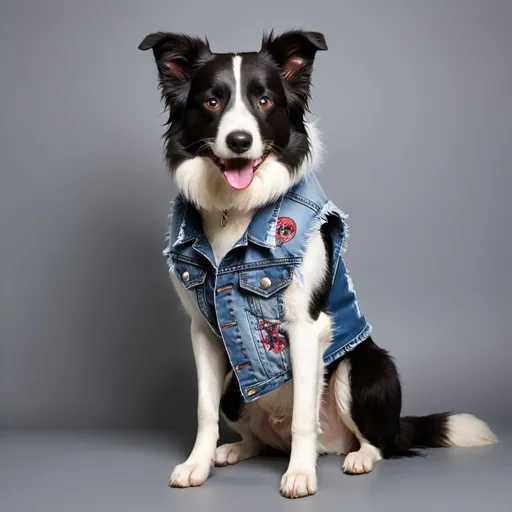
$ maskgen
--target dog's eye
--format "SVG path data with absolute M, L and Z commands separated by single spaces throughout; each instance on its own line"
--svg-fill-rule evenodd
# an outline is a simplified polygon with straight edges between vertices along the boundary
M 265 110 L 271 107 L 272 105 L 272 103 L 269 97 L 267 96 L 263 96 L 259 98 L 258 102 L 258 106 L 261 110 Z
M 219 108 L 220 106 L 220 101 L 215 97 L 211 97 L 207 99 L 204 104 L 207 108 L 211 110 L 215 110 Z

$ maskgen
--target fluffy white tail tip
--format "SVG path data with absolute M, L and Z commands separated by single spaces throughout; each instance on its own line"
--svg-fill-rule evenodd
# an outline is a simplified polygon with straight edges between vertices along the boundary
M 456 414 L 449 416 L 447 423 L 447 435 L 449 446 L 458 447 L 471 447 L 488 445 L 496 443 L 498 439 L 485 422 L 470 414 Z

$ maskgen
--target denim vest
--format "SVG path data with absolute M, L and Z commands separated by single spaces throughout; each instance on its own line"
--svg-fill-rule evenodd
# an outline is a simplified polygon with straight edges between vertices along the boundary
M 341 357 L 369 336 L 371 328 L 359 308 L 350 276 L 342 258 L 347 236 L 346 216 L 327 199 L 313 172 L 309 172 L 302 180 L 277 201 L 258 210 L 245 232 L 217 266 L 211 246 L 202 230 L 200 215 L 193 205 L 178 196 L 174 202 L 170 218 L 169 242 L 164 252 L 170 269 L 189 293 L 215 335 L 222 339 L 245 401 L 250 402 L 281 386 L 292 378 L 288 336 L 283 324 L 285 291 L 294 277 L 301 283 L 300 267 L 309 237 L 325 223 L 332 242 L 332 284 L 327 304 L 327 312 L 333 321 L 333 338 L 323 355 L 325 365 Z

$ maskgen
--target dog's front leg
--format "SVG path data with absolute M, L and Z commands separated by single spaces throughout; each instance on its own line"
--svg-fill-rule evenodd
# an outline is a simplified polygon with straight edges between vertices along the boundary
M 219 432 L 219 407 L 226 366 L 226 356 L 222 341 L 214 336 L 207 325 L 199 319 L 193 319 L 191 326 L 191 336 L 197 373 L 198 387 L 198 426 L 196 440 L 192 451 L 188 459 L 182 464 L 176 466 L 171 475 L 169 485 L 173 487 L 182 487 L 199 486 L 206 481 L 215 458 L 215 453 Z
M 293 377 L 293 399 L 291 455 L 288 468 L 281 481 L 280 491 L 283 496 L 291 498 L 296 498 L 314 494 L 317 489 L 316 467 L 317 449 L 318 414 L 320 403 L 320 390 L 319 381 L 322 377 L 320 369 L 321 355 L 318 330 L 313 322 L 290 325 L 288 330 L 290 345 L 290 353 Z

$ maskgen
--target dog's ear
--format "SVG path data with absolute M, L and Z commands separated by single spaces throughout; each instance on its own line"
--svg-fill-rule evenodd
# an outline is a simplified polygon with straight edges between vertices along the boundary
M 288 31 L 279 36 L 275 37 L 272 32 L 268 35 L 264 35 L 263 38 L 261 51 L 269 53 L 281 69 L 283 78 L 287 80 L 292 80 L 296 78 L 311 65 L 315 57 L 316 51 L 323 51 L 327 50 L 327 46 L 324 35 L 318 32 L 307 32 L 299 30 Z
M 318 32 L 308 32 L 300 30 L 292 30 L 284 33 L 278 36 L 274 36 L 272 31 L 269 35 L 264 34 L 260 53 L 268 54 L 279 67 L 281 71 L 281 75 L 285 83 L 286 88 L 293 93 L 306 105 L 309 98 L 309 93 L 311 82 L 311 76 L 313 68 L 313 62 L 317 51 L 323 51 L 327 50 L 327 46 L 324 35 Z
M 149 34 L 141 43 L 138 48 L 145 51 L 152 48 L 157 66 L 162 96 L 166 104 L 171 110 L 171 116 L 180 104 L 185 102 L 188 95 L 190 79 L 195 69 L 209 60 L 212 55 L 208 41 L 186 35 L 163 32 Z

